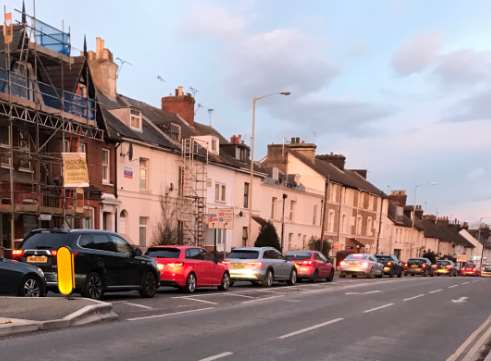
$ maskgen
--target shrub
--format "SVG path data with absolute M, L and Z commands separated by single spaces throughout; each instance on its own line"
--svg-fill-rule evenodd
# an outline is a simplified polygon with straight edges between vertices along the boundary
M 255 247 L 273 247 L 277 249 L 277 250 L 281 250 L 280 242 L 276 230 L 274 226 L 271 222 L 266 222 L 261 228 L 261 230 L 255 242 Z

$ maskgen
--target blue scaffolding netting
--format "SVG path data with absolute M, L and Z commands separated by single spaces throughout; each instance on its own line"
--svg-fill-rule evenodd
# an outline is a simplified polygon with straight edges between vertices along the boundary
M 52 50 L 65 55 L 69 57 L 71 49 L 70 40 L 70 34 L 62 31 L 37 19 L 32 19 L 37 44 L 41 46 Z

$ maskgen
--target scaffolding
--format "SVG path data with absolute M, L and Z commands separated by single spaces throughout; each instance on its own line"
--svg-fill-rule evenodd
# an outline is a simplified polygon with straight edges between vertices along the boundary
M 63 187 L 62 152 L 80 151 L 80 138 L 102 141 L 105 133 L 96 125 L 97 105 L 95 101 L 95 91 L 91 85 L 86 57 L 71 57 L 70 35 L 16 9 L 23 19 L 12 26 L 13 39 L 9 43 L 3 36 L 0 42 L 0 226 L 0 246 L 9 240 L 11 249 L 19 232 L 16 228 L 16 219 L 19 214 L 34 216 L 36 221 L 30 227 L 42 226 L 44 222 L 49 221 L 49 226 L 73 226 L 77 218 L 83 215 L 83 192 L 79 189 L 67 189 Z M 10 217 L 8 230 L 4 219 L 6 215 Z M 8 137 L 4 136 L 8 128 Z
M 205 226 L 207 191 L 207 176 L 208 154 L 207 148 L 197 140 L 191 137 L 182 140 L 180 176 L 180 185 L 181 201 L 179 215 L 179 219 L 182 223 L 181 233 L 181 237 L 184 243 L 199 246 L 204 246 L 205 240 L 206 224 Z

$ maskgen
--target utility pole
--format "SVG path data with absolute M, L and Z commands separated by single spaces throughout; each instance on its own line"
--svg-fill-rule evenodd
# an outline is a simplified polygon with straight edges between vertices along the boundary
M 381 202 L 379 216 L 379 225 L 376 243 L 376 252 L 374 253 L 378 254 L 379 252 L 379 246 L 381 233 L 382 221 L 382 211 L 384 202 L 384 198 L 382 195 L 381 200 Z M 392 251 L 393 250 L 389 250 L 389 255 Z
M 283 193 L 282 198 L 283 198 L 282 211 L 282 218 L 281 237 L 280 252 L 283 253 L 284 243 L 285 222 L 285 206 L 286 200 L 288 197 L 289 196 L 285 193 Z
M 326 180 L 325 184 L 324 193 L 323 205 L 322 214 L 321 225 L 320 246 L 320 251 L 322 252 L 323 247 L 324 239 L 326 224 L 327 203 L 328 199 L 328 195 L 330 178 L 328 177 Z

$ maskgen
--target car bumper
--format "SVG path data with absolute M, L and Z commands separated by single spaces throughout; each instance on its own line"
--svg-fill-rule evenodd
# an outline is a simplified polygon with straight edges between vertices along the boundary
M 393 268 L 389 267 L 384 267 L 383 270 L 384 274 L 388 275 L 393 274 L 394 270 Z
M 405 271 L 406 273 L 411 274 L 423 274 L 427 272 L 427 270 L 425 269 L 417 268 L 415 269 L 409 269 Z
M 481 277 L 491 277 L 491 271 L 482 271 L 481 273 Z
M 315 272 L 315 268 L 311 267 L 308 267 L 296 266 L 297 276 L 297 278 L 312 278 Z
M 58 284 L 57 280 L 58 276 L 56 272 L 44 272 L 45 280 L 46 282 L 46 286 L 48 290 L 57 290 L 58 288 Z M 75 289 L 80 290 L 83 286 L 85 282 L 86 276 L 85 274 L 76 274 L 75 277 Z
M 466 271 L 460 273 L 462 274 L 460 275 L 465 276 L 478 276 L 480 275 L 479 272 L 464 272 Z
M 186 284 L 186 279 L 185 274 L 168 272 L 164 271 L 165 272 L 160 272 L 160 284 L 163 286 L 167 285 L 170 286 L 184 287 Z
M 243 268 L 244 269 L 236 269 L 230 268 L 232 269 L 229 269 L 230 278 L 233 280 L 241 280 L 258 281 L 264 279 L 265 275 L 265 271 L 260 270 Z
M 437 274 L 441 274 L 446 275 L 451 273 L 453 271 L 441 269 L 438 269 L 434 271 Z

